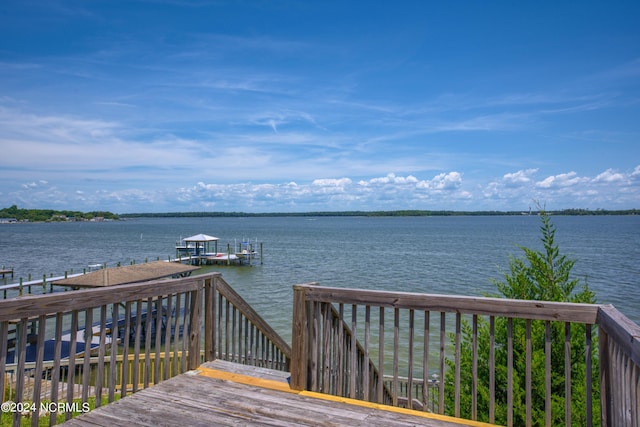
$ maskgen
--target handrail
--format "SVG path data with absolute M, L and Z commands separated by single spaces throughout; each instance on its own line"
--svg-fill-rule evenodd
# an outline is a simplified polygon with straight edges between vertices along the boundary
M 317 370 L 318 375 L 311 375 L 309 388 L 314 391 L 319 391 L 336 395 L 346 395 L 350 397 L 370 401 L 380 401 L 386 404 L 392 403 L 393 397 L 380 372 L 371 358 L 367 348 L 360 343 L 344 315 L 344 309 L 337 310 L 332 304 L 322 304 L 317 306 L 313 318 L 313 328 L 323 330 L 317 334 L 322 336 L 326 347 L 330 342 L 334 348 L 330 351 L 323 351 L 322 360 L 314 349 L 311 359 L 312 365 L 319 365 L 323 367 Z M 361 374 L 361 381 L 344 381 L 348 377 L 342 373 L 350 370 L 358 370 Z M 362 383 L 362 387 L 357 386 Z
M 215 290 L 224 298 L 245 318 L 255 327 L 260 334 L 264 335 L 267 341 L 273 344 L 275 348 L 284 357 L 282 370 L 288 371 L 289 363 L 291 356 L 291 347 L 243 298 L 220 276 L 214 281 Z M 218 358 L 222 358 L 221 338 L 220 331 L 221 327 L 217 331 L 212 331 L 218 335 L 217 341 L 219 345 Z M 218 307 L 222 307 L 222 300 L 219 301 Z M 222 318 L 222 311 L 220 311 L 219 318 Z M 239 320 L 236 325 L 240 326 Z M 212 341 L 216 342 L 215 337 Z M 218 325 L 222 325 L 221 321 Z M 232 336 L 227 337 L 232 339 Z M 240 341 L 237 346 L 240 346 Z
M 315 283 L 294 285 L 291 376 L 291 387 L 300 390 L 317 387 L 312 380 L 321 375 L 319 362 L 325 353 L 332 351 L 316 318 L 326 304 L 337 305 L 351 321 L 359 344 L 363 345 L 364 351 L 378 356 L 378 369 L 393 372 L 392 378 L 385 378 L 394 396 L 394 404 L 421 408 L 459 417 L 493 422 L 500 417 L 508 425 L 532 425 L 535 418 L 550 426 L 563 417 L 565 425 L 595 423 L 605 426 L 630 425 L 640 427 L 640 328 L 610 306 L 598 305 L 364 290 L 322 287 Z M 364 376 L 358 365 L 342 371 L 346 381 L 362 381 Z M 566 380 L 561 387 L 552 380 L 558 361 Z M 481 369 L 489 377 L 487 388 L 477 380 Z M 543 396 L 533 393 L 534 382 L 543 386 Z M 542 366 L 545 374 L 534 378 L 534 366 Z M 563 393 L 560 401 L 552 400 L 552 394 Z M 479 348 L 481 332 L 488 342 Z M 583 386 L 574 389 L 575 381 L 584 381 Z M 584 413 L 576 409 L 575 404 L 584 405 Z M 433 393 L 427 393 L 427 385 L 434 387 Z M 581 356 L 583 368 L 575 365 Z M 534 341 L 531 336 L 542 337 L 542 341 Z M 543 358 L 534 360 L 534 352 Z M 592 325 L 600 328 L 593 334 Z
M 103 396 L 111 403 L 117 394 L 121 397 L 199 366 L 204 361 L 209 361 L 218 357 L 232 359 L 242 363 L 288 370 L 291 350 L 286 342 L 224 281 L 219 273 L 210 273 L 183 278 L 158 280 L 108 287 L 38 295 L 32 295 L 0 301 L 0 384 L 5 385 L 14 402 L 33 402 L 32 424 L 36 426 L 40 415 L 40 403 L 44 400 L 71 405 L 78 398 L 83 405 L 94 399 L 96 407 L 101 405 Z M 11 415 L 14 425 L 19 425 L 22 414 L 18 410 Z M 50 424 L 56 424 L 56 413 L 50 413 Z
M 6 387 L 6 380 L 16 382 L 9 385 L 13 392 L 12 400 L 17 403 L 32 402 L 35 412 L 30 414 L 33 425 L 37 425 L 43 399 L 42 389 L 48 389 L 47 401 L 71 405 L 77 398 L 84 405 L 94 398 L 96 407 L 101 405 L 103 394 L 111 403 L 116 397 L 117 383 L 127 383 L 127 377 L 132 379 L 133 389 L 122 388 L 119 393 L 121 397 L 174 375 L 196 367 L 200 364 L 202 293 L 219 274 L 201 276 L 169 280 L 162 280 L 108 287 L 40 295 L 32 295 L 0 301 L 0 384 Z M 118 356 L 127 359 L 133 354 L 133 363 L 118 366 Z M 19 410 L 10 415 L 17 426 L 22 416 Z M 151 359 L 159 360 L 164 357 L 163 376 L 158 363 L 152 364 Z M 15 339 L 14 348 L 8 348 L 10 331 Z M 56 424 L 56 413 L 50 413 L 50 423 Z M 27 340 L 28 331 L 36 338 L 35 342 Z M 184 356 L 172 359 L 169 355 L 178 353 Z M 7 376 L 8 369 L 15 373 L 11 378 Z M 72 414 L 67 411 L 65 418 L 70 419 Z M 49 358 L 54 365 L 49 368 Z
M 600 340 L 601 376 L 601 397 L 603 425 L 617 426 L 622 425 L 640 426 L 640 326 L 634 323 L 619 312 L 611 305 L 602 305 L 598 314 L 598 320 Z
M 542 320 L 567 321 L 592 324 L 596 322 L 599 306 L 594 304 L 567 303 L 496 298 L 401 292 L 394 292 L 374 290 L 352 289 L 318 286 L 314 284 L 294 285 L 294 290 L 304 290 L 306 300 L 350 304 L 354 304 L 406 309 L 454 312 L 463 311 L 470 314 L 485 315 L 507 315 L 514 318 L 523 318 Z

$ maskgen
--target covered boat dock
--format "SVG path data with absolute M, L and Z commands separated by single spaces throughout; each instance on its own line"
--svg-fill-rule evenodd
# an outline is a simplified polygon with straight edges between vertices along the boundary
M 226 252 L 219 252 L 218 244 L 219 238 L 205 234 L 200 233 L 180 240 L 176 245 L 176 259 L 181 262 L 186 262 L 193 265 L 250 265 L 253 259 L 260 258 L 262 261 L 262 243 L 259 244 L 260 252 L 256 251 L 258 244 L 247 240 L 242 240 L 239 245 L 237 243 L 233 245 L 227 243 Z

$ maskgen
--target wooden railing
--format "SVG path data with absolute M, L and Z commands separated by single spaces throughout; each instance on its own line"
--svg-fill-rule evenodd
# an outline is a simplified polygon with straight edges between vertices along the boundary
M 217 358 L 290 371 L 292 387 L 491 422 L 503 419 L 507 425 L 559 424 L 571 425 L 640 426 L 640 328 L 610 306 L 354 290 L 320 287 L 315 284 L 294 286 L 292 349 L 216 272 L 206 275 L 87 290 L 24 297 L 0 301 L 0 384 L 4 384 L 4 400 L 27 404 L 32 425 L 37 425 L 42 402 L 99 406 Z M 19 425 L 23 414 L 16 410 L 0 417 L 13 417 L 13 425 Z M 563 377 L 560 385 L 555 383 L 555 369 L 559 361 Z M 543 396 L 538 395 L 535 385 L 543 382 Z M 49 416 L 51 425 L 59 421 L 53 412 Z M 486 375 L 489 388 L 478 380 Z M 541 342 L 536 340 L 537 332 L 543 331 Z M 579 404 L 585 413 L 575 414 Z
M 28 296 L 0 301 L 0 384 L 4 385 L 4 401 L 14 401 L 0 417 L 12 416 L 14 425 L 19 425 L 22 417 L 21 409 L 31 417 L 32 425 L 37 425 L 43 403 L 48 402 L 82 408 L 96 407 L 171 377 L 197 367 L 204 361 L 220 358 L 286 370 L 290 360 L 290 347 L 229 286 L 217 272 L 204 275 L 61 293 Z M 55 412 L 50 412 L 50 425 L 58 422 Z M 71 412 L 66 412 L 64 418 L 71 419 Z
M 247 303 L 226 283 L 222 277 L 218 277 L 214 284 L 213 291 L 217 293 L 216 304 L 211 304 L 211 319 L 217 319 L 216 325 L 213 329 L 211 342 L 216 345 L 208 354 L 207 360 L 221 359 L 238 363 L 264 367 L 288 372 L 291 358 L 291 347 L 258 315 L 251 306 Z
M 310 314 L 308 326 L 311 334 L 322 338 L 322 346 L 309 340 L 310 364 L 310 389 L 315 391 L 357 399 L 392 404 L 394 395 L 390 391 L 370 357 L 366 343 L 363 347 L 349 325 L 349 319 L 345 318 L 343 305 L 337 311 L 332 304 L 316 304 Z M 348 370 L 357 374 L 350 377 L 341 374 Z
M 602 413 L 603 425 L 610 426 L 640 426 L 640 327 L 627 318 L 610 305 L 600 306 L 597 321 L 599 328 L 601 390 Z
M 316 284 L 294 285 L 291 378 L 291 387 L 298 390 L 324 391 L 342 396 L 387 403 L 380 391 L 384 384 L 376 384 L 378 393 L 365 394 L 372 389 L 371 377 L 365 373 L 373 364 L 391 392 L 392 404 L 459 417 L 511 425 L 566 425 L 639 426 L 640 372 L 640 328 L 610 306 L 388 292 L 321 287 Z M 346 351 L 352 352 L 351 363 L 332 363 L 343 327 L 335 327 L 329 320 L 332 309 L 327 306 L 335 306 L 367 359 L 358 363 L 358 345 L 351 345 Z M 341 378 L 348 388 L 325 385 Z M 557 370 L 561 370 L 561 381 L 557 381 Z

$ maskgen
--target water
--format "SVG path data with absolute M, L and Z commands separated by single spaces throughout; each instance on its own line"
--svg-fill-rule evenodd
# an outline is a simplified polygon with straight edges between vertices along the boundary
M 174 244 L 179 238 L 201 233 L 220 237 L 219 249 L 224 252 L 227 242 L 248 238 L 264 242 L 264 264 L 247 267 L 215 266 L 208 269 L 222 272 L 224 278 L 285 338 L 291 334 L 292 285 L 313 281 L 328 286 L 476 296 L 496 292 L 491 279 L 501 279 L 503 272 L 508 270 L 510 256 L 520 257 L 522 253 L 518 246 L 540 249 L 540 220 L 537 216 L 460 217 L 335 217 L 193 218 L 148 218 L 111 222 L 13 224 L 0 226 L 0 265 L 14 266 L 16 277 L 40 277 L 44 274 L 61 274 L 72 269 L 77 273 L 93 263 L 126 263 L 175 257 Z M 556 239 L 562 253 L 577 261 L 573 271 L 574 277 L 585 278 L 601 303 L 611 303 L 635 322 L 640 323 L 640 216 L 595 216 L 585 217 L 559 216 L 551 218 L 557 228 Z

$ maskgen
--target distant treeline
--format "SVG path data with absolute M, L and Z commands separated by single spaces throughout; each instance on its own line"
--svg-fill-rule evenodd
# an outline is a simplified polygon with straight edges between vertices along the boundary
M 106 211 L 81 212 L 77 211 L 42 209 L 21 209 L 14 205 L 8 208 L 0 209 L 0 219 L 14 219 L 18 221 L 83 221 L 99 219 L 114 220 L 127 218 L 154 217 L 341 217 L 357 216 L 372 217 L 440 216 L 482 216 L 537 215 L 537 211 L 464 211 L 442 210 L 405 210 L 383 211 L 335 211 L 260 213 L 234 212 L 177 212 L 155 213 L 136 213 L 116 214 Z M 640 215 L 640 209 L 620 210 L 611 210 L 599 209 L 595 210 L 583 209 L 566 209 L 555 211 L 549 211 L 548 214 L 581 216 L 590 215 Z
M 423 216 L 476 216 L 537 215 L 537 211 L 463 211 L 441 210 L 396 210 L 392 211 L 328 211 L 306 212 L 270 213 L 224 212 L 179 212 L 157 213 L 136 213 L 120 214 L 120 218 L 155 217 L 324 217 L 353 216 L 380 217 Z M 564 209 L 566 210 L 552 211 L 547 213 L 557 215 L 635 215 L 640 214 L 640 210 L 636 209 L 624 210 L 608 210 L 600 209 L 596 210 L 582 209 Z
M 40 209 L 21 209 L 14 205 L 8 208 L 4 208 L 0 210 L 0 218 L 9 219 L 14 219 L 18 221 L 40 222 L 45 221 L 89 221 L 98 219 L 111 220 L 118 220 L 119 216 L 110 212 L 102 211 L 85 212 L 62 210 Z

